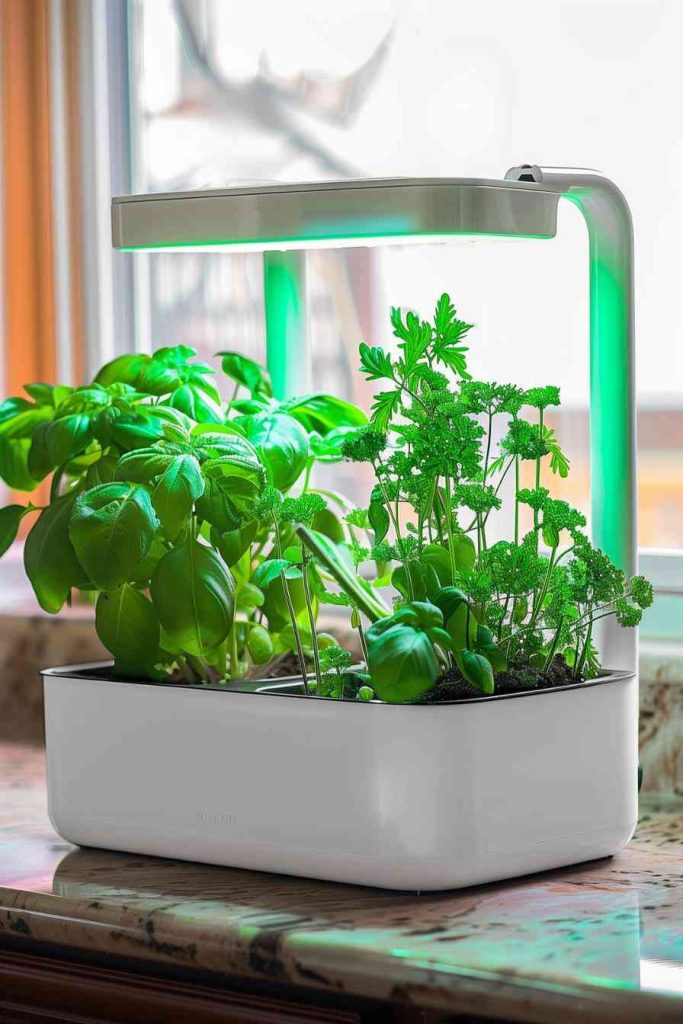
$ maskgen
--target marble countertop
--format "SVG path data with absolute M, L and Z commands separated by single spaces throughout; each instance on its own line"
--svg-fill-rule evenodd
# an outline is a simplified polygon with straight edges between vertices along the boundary
M 458 1014 L 472 1014 L 537 1023 L 561 1021 L 636 1024 L 683 1021 L 683 801 L 652 795 L 644 805 L 638 832 L 630 846 L 612 859 L 496 885 L 421 896 L 73 847 L 59 838 L 48 823 L 45 804 L 44 757 L 42 750 L 4 743 L 0 748 L 0 933 L 27 947 L 48 942 L 73 954 L 105 954 L 252 980 L 261 979 L 325 992 L 396 1001 Z

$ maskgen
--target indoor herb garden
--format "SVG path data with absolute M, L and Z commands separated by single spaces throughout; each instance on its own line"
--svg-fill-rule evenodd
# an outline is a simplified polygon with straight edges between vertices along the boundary
M 415 891 L 470 885 L 611 855 L 631 837 L 637 818 L 638 685 L 634 626 L 651 600 L 651 587 L 636 571 L 632 236 L 629 208 L 615 184 L 593 172 L 521 166 L 499 179 L 387 179 L 250 186 L 113 199 L 112 230 L 116 249 L 262 252 L 267 372 L 237 352 L 221 353 L 223 382 L 185 346 L 116 358 L 88 386 L 74 389 L 37 384 L 0 406 L 0 468 L 12 491 L 38 491 L 33 504 L 13 504 L 0 512 L 5 549 L 26 515 L 25 568 L 43 609 L 56 613 L 68 600 L 94 601 L 96 629 L 115 664 L 66 666 L 43 671 L 49 812 L 61 837 L 79 844 Z M 551 427 L 558 388 L 530 380 L 528 389 L 471 379 L 467 359 L 472 329 L 443 295 L 431 320 L 393 310 L 391 350 L 361 345 L 359 371 L 377 387 L 370 414 L 308 387 L 304 251 L 310 247 L 446 241 L 458 236 L 553 239 L 562 197 L 578 206 L 588 226 L 590 281 L 591 540 L 582 514 L 551 495 L 550 480 L 570 470 Z M 316 463 L 354 463 L 369 485 L 363 508 L 320 486 Z
M 390 318 L 400 354 L 393 359 L 384 348 L 360 346 L 360 371 L 378 386 L 369 425 L 363 412 L 333 395 L 315 394 L 281 403 L 273 399 L 267 371 L 237 353 L 221 353 L 223 371 L 235 383 L 231 401 L 222 406 L 211 367 L 194 359 L 194 351 L 183 346 L 116 358 L 85 388 L 28 384 L 26 398 L 11 398 L 0 407 L 2 478 L 13 488 L 30 491 L 51 476 L 49 502 L 43 506 L 12 504 L 0 512 L 6 550 L 24 516 L 36 516 L 25 543 L 25 568 L 40 604 L 55 613 L 79 590 L 96 595 L 96 630 L 115 660 L 115 676 L 195 683 L 232 683 L 246 677 L 300 674 L 307 695 L 398 702 L 455 700 L 576 683 L 600 674 L 592 626 L 610 613 L 624 626 L 636 626 L 653 589 L 641 576 L 629 579 L 586 539 L 584 515 L 540 486 L 543 461 L 564 478 L 570 467 L 543 415 L 560 401 L 558 388 L 503 385 L 471 379 L 466 358 L 470 324 L 459 318 L 448 295 L 441 296 L 431 321 L 393 309 Z M 365 508 L 352 508 L 345 496 L 315 489 L 315 463 L 343 459 L 371 464 L 376 482 Z M 363 664 L 317 627 L 318 612 L 325 603 L 348 606 Z M 489 545 L 486 532 L 501 503 L 501 485 L 512 476 L 514 536 Z M 520 487 L 520 468 L 525 461 L 533 467 L 534 487 Z M 495 421 L 503 417 L 506 431 L 496 450 L 492 442 Z M 531 530 L 520 531 L 521 505 L 533 510 Z

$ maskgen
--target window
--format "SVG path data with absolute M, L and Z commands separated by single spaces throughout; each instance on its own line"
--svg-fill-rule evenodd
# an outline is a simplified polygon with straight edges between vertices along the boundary
M 683 223 L 680 187 L 683 128 L 662 114 L 680 89 L 678 42 L 683 26 L 683 8 L 673 0 L 660 3 L 571 0 L 559 4 L 527 3 L 524 14 L 500 0 L 464 10 L 432 0 L 419 5 L 350 1 L 317 9 L 308 3 L 255 0 L 236 16 L 232 7 L 217 0 L 130 0 L 128 7 L 131 76 L 130 119 L 134 191 L 164 191 L 259 179 L 295 180 L 365 175 L 502 175 L 508 166 L 521 160 L 600 167 L 622 187 L 633 209 L 636 232 L 640 543 L 643 549 L 683 550 L 683 349 L 678 303 L 678 239 Z M 361 405 L 368 394 L 354 372 L 357 343 L 363 339 L 387 340 L 386 313 L 392 303 L 428 309 L 439 291 L 449 289 L 465 315 L 478 323 L 471 360 L 479 373 L 517 381 L 561 384 L 564 404 L 554 423 L 572 461 L 571 492 L 573 503 L 589 504 L 586 232 L 577 211 L 563 203 L 557 240 L 518 245 L 488 244 L 316 252 L 309 257 L 309 302 L 315 387 L 342 388 Z M 160 255 L 136 257 L 138 345 L 190 342 L 206 354 L 229 345 L 263 358 L 262 280 L 259 256 Z M 679 589 L 682 576 L 671 559 L 648 559 L 648 568 L 668 591 Z

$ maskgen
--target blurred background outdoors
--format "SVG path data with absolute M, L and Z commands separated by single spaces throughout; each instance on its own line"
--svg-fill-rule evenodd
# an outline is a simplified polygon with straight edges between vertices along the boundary
M 34 5 L 5 0 L 5 28 L 11 19 L 25 49 L 3 46 L 4 88 L 20 88 L 28 63 L 44 55 L 42 78 L 27 88 L 26 105 L 37 131 L 18 143 L 19 125 L 3 125 L 5 195 L 24 196 L 30 227 L 19 220 L 20 204 L 6 202 L 3 213 L 5 294 L 28 272 L 27 310 L 5 310 L 5 393 L 18 393 L 21 382 L 48 374 L 79 383 L 116 353 L 184 342 L 207 356 L 224 347 L 264 359 L 262 263 L 258 254 L 117 254 L 110 250 L 109 205 L 111 194 L 192 189 L 242 182 L 376 176 L 501 176 L 519 162 L 599 168 L 616 181 L 632 205 L 636 238 L 640 544 L 664 594 L 681 588 L 683 544 L 683 326 L 681 320 L 679 239 L 683 231 L 683 126 L 674 114 L 683 8 L 676 0 L 567 0 L 551 4 L 533 0 L 517 5 L 494 0 L 465 7 L 436 0 L 347 0 L 343 3 L 263 0 L 238 5 L 224 0 L 38 0 Z M 308 298 L 314 388 L 333 390 L 367 408 L 371 393 L 356 372 L 358 343 L 391 344 L 388 307 L 398 305 L 429 314 L 439 293 L 449 290 L 463 319 L 474 321 L 469 365 L 475 375 L 526 385 L 559 383 L 564 404 L 553 420 L 572 465 L 571 477 L 557 489 L 588 511 L 588 330 L 586 233 L 578 210 L 563 202 L 557 239 L 540 242 L 487 242 L 310 252 L 308 259 Z M 351 466 L 336 471 L 336 485 L 365 489 Z M 32 275 L 14 255 L 19 245 L 44 269 Z M 23 171 L 6 157 L 22 147 Z M 31 323 L 40 341 L 26 340 Z M 21 7 L 41 13 L 22 19 Z

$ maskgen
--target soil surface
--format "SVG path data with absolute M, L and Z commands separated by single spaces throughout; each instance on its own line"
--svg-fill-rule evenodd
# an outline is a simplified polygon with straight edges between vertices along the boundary
M 297 656 L 291 652 L 287 652 L 277 656 L 265 665 L 258 666 L 254 666 L 249 674 L 249 679 L 271 679 L 295 676 L 300 678 L 301 672 L 300 664 Z M 306 667 L 313 668 L 310 664 Z
M 572 677 L 570 668 L 562 655 L 558 653 L 553 660 L 547 672 L 542 672 L 527 665 L 511 665 L 508 670 L 497 675 L 495 679 L 495 695 L 509 694 L 554 688 L 578 682 Z M 483 697 L 482 692 L 465 680 L 458 668 L 453 668 L 439 678 L 431 689 L 419 697 L 415 703 L 431 703 L 448 702 Z

